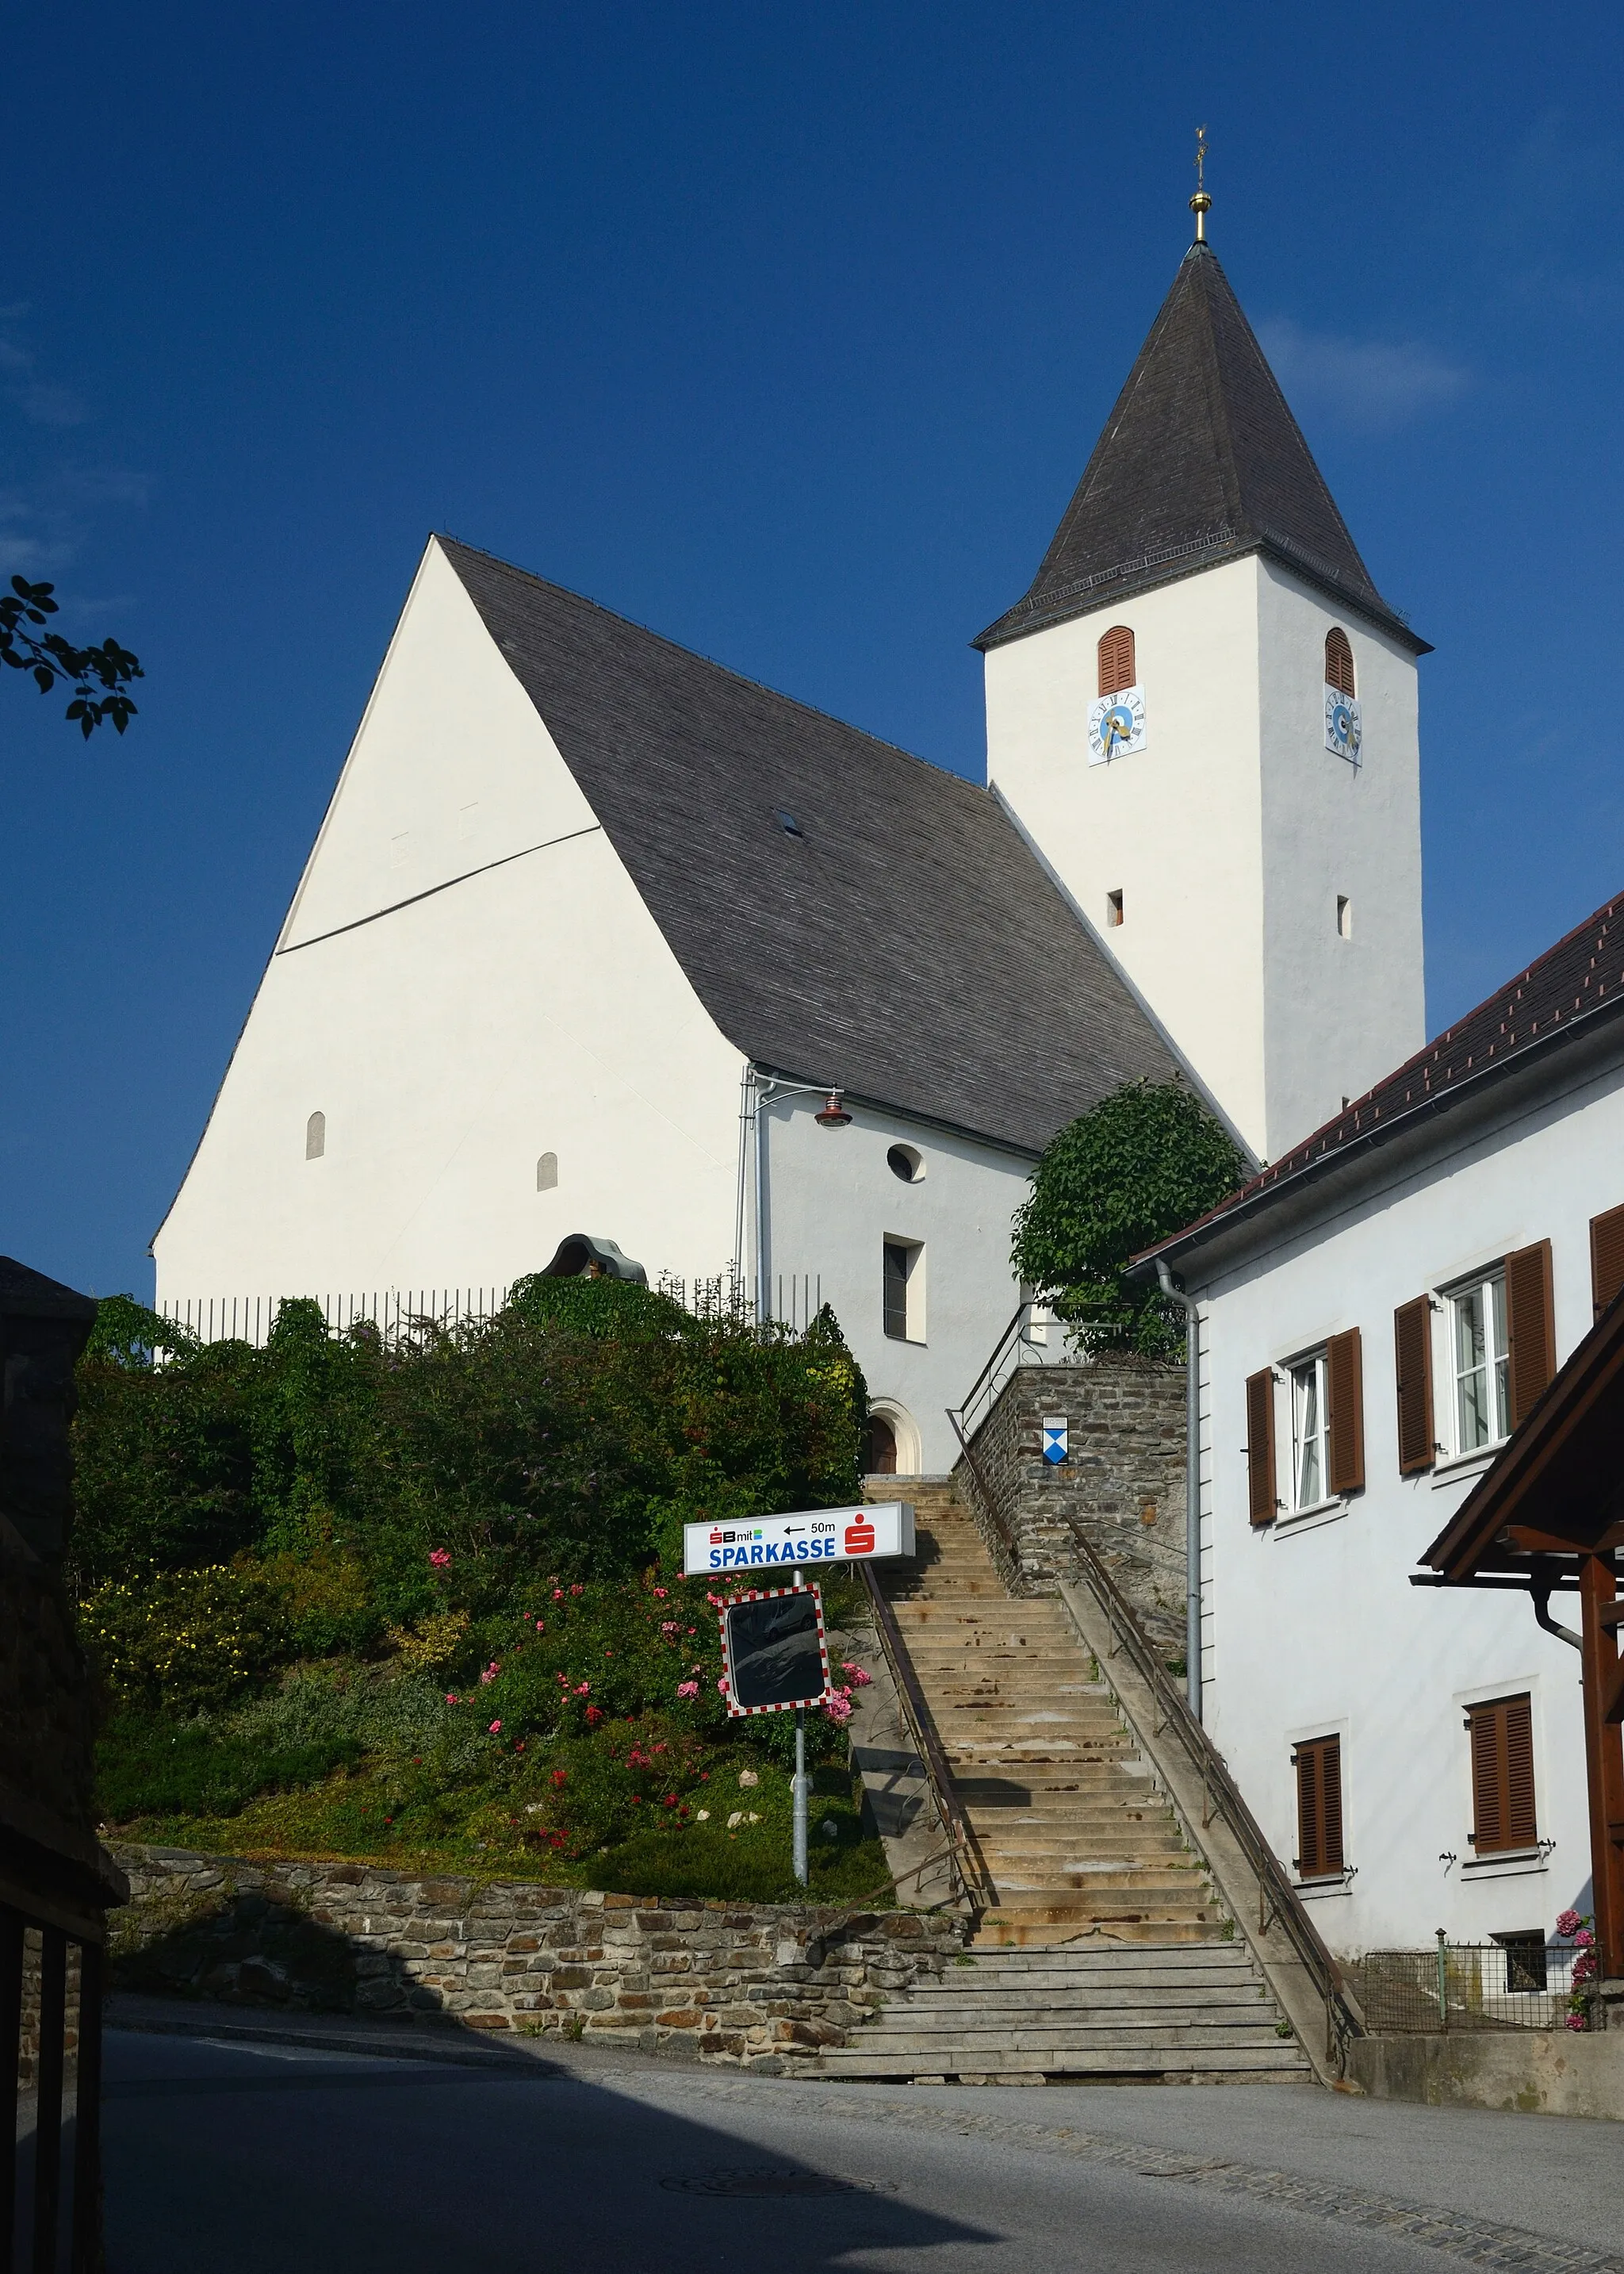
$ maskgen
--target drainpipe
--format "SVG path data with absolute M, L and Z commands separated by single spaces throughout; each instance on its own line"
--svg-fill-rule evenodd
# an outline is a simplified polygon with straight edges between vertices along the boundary
M 1196 1300 L 1187 1294 L 1163 1257 L 1156 1257 L 1157 1277 L 1164 1295 L 1183 1304 L 1186 1320 L 1186 1679 L 1188 1704 L 1198 1722 L 1202 1716 L 1201 1641 L 1200 1494 L 1199 1399 L 1199 1309 Z

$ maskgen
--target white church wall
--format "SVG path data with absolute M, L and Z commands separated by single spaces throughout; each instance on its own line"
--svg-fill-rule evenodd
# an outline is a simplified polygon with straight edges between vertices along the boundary
M 1211 1417 L 1204 1503 L 1204 1710 L 1207 1726 L 1279 1856 L 1289 1862 L 1297 1849 L 1292 1744 L 1302 1738 L 1341 1734 L 1347 1863 L 1357 1869 L 1345 1893 L 1314 1898 L 1316 1922 L 1335 1950 L 1429 1946 L 1436 1927 L 1466 1940 L 1552 1924 L 1568 1904 L 1588 1909 L 1589 1845 L 1577 1653 L 1536 1627 L 1526 1595 L 1411 1588 L 1408 1577 L 1487 1464 L 1486 1453 L 1410 1478 L 1398 1474 L 1393 1324 L 1395 1308 L 1544 1238 L 1553 1242 L 1556 1359 L 1564 1360 L 1591 1325 L 1589 1219 L 1624 1199 L 1624 1065 L 1567 1071 L 1560 1096 L 1499 1109 L 1501 1118 L 1469 1128 L 1463 1108 L 1434 1125 L 1434 1151 L 1420 1160 L 1375 1156 L 1361 1179 L 1342 1175 L 1311 1224 L 1270 1233 L 1273 1244 L 1222 1271 L 1199 1256 L 1187 1267 L 1188 1284 L 1201 1294 Z M 1245 1379 L 1267 1365 L 1282 1366 L 1355 1326 L 1362 1332 L 1366 1489 L 1309 1516 L 1253 1529 L 1248 1514 Z M 1533 1699 L 1538 1834 L 1556 1844 L 1541 1864 L 1471 1865 L 1471 1788 L 1463 1706 L 1526 1690 Z M 1275 1404 L 1282 1496 L 1289 1497 L 1290 1410 L 1283 1386 Z M 1448 1391 L 1442 1316 L 1435 1337 L 1434 1392 L 1440 1417 Z M 1575 1598 L 1557 1597 L 1553 1614 L 1574 1625 Z
M 792 1284 L 806 1276 L 832 1306 L 876 1403 L 900 1409 L 917 1430 L 923 1472 L 945 1473 L 959 1453 L 945 1410 L 959 1405 L 1016 1308 L 1019 1288 L 1009 1265 L 1011 1217 L 1027 1193 L 1032 1162 L 1021 1156 L 858 1104 L 848 1127 L 830 1131 L 816 1125 L 817 1098 L 785 1098 L 768 1108 L 765 1179 L 768 1276 L 775 1299 L 782 1278 L 787 1312 Z M 887 1239 L 921 1246 L 922 1319 L 919 1338 L 896 1341 L 883 1331 L 883 1250 Z M 917 1151 L 923 1173 L 912 1182 L 901 1181 L 887 1165 L 887 1151 L 898 1144 Z
M 739 1059 L 698 1001 L 548 736 L 437 548 L 431 546 L 299 891 L 182 1190 L 154 1244 L 161 1304 L 205 1297 L 502 1284 L 547 1261 L 561 1237 L 580 1231 L 613 1238 L 654 1275 L 665 1267 L 689 1279 L 726 1268 L 734 1236 Z M 308 1116 L 325 1115 L 325 1149 L 306 1159 Z M 556 1155 L 557 1185 L 538 1190 L 538 1161 Z
M 985 658 L 989 776 L 1177 1045 L 1260 1157 L 1275 1157 L 1424 1043 L 1417 674 L 1412 655 L 1255 554 L 994 648 Z M 1088 764 L 1087 719 L 1097 693 L 1099 637 L 1116 623 L 1132 629 L 1147 718 L 1145 749 L 1105 764 Z M 1357 768 L 1324 749 L 1324 641 L 1339 622 L 1354 647 L 1368 756 Z M 1352 937 L 1336 932 L 1337 894 L 1351 902 Z M 1113 924 L 1109 896 L 1119 892 L 1123 921 Z
M 1262 956 L 1262 833 L 1259 764 L 1258 570 L 1248 558 L 1139 595 L 990 650 L 985 659 L 989 777 L 1173 1038 L 1255 1150 L 1263 1150 L 1267 1132 Z M 1102 764 L 1089 764 L 1087 719 L 1098 689 L 1098 640 L 1117 623 L 1132 629 L 1147 732 L 1144 750 Z M 1122 892 L 1124 922 L 1109 926 L 1108 894 Z
M 1259 560 L 1259 707 L 1263 790 L 1263 946 L 1269 1157 L 1276 1157 L 1422 1047 L 1425 1038 L 1422 923 L 1417 669 L 1410 651 L 1269 562 Z M 1327 633 L 1340 625 L 1351 644 L 1364 737 L 1357 765 L 1325 749 L 1324 655 Z M 1338 900 L 1347 900 L 1347 936 L 1338 928 Z

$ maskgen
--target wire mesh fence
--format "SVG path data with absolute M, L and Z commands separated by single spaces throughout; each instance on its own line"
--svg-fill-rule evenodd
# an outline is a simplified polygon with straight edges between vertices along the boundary
M 1531 1933 L 1507 1934 L 1477 1945 L 1440 1940 L 1432 1949 L 1373 1951 L 1342 1962 L 1349 1986 L 1362 2007 L 1366 2027 L 1372 2032 L 1436 2034 L 1451 2032 L 1568 2029 L 1585 2026 L 1585 1946 Z

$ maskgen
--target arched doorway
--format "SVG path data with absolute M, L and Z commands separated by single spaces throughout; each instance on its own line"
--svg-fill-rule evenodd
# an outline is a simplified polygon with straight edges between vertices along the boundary
M 875 1475 L 895 1475 L 898 1472 L 898 1450 L 896 1436 L 889 1421 L 880 1414 L 871 1413 L 868 1421 L 864 1461 L 865 1473 Z

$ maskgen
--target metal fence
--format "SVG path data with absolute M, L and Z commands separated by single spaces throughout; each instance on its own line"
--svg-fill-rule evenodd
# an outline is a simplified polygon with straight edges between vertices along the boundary
M 313 1296 L 331 1332 L 341 1334 L 358 1324 L 371 1323 L 388 1340 L 407 1337 L 427 1323 L 441 1329 L 485 1321 L 503 1309 L 512 1290 L 508 1284 L 486 1286 L 402 1289 Z M 259 1347 L 266 1343 L 282 1302 L 294 1299 L 287 1293 L 195 1297 L 172 1299 L 159 1306 L 159 1315 L 202 1343 L 237 1339 Z M 752 1319 L 755 1306 L 731 1272 L 689 1280 L 662 1271 L 658 1291 L 701 1318 Z M 821 1275 L 805 1274 L 778 1277 L 776 1322 L 803 1334 L 823 1305 Z
M 1575 1968 L 1583 1946 L 1530 1933 L 1476 1944 L 1451 1943 L 1440 1938 L 1432 1949 L 1373 1951 L 1342 1963 L 1370 2031 L 1425 2034 L 1570 2028 L 1575 2010 Z

